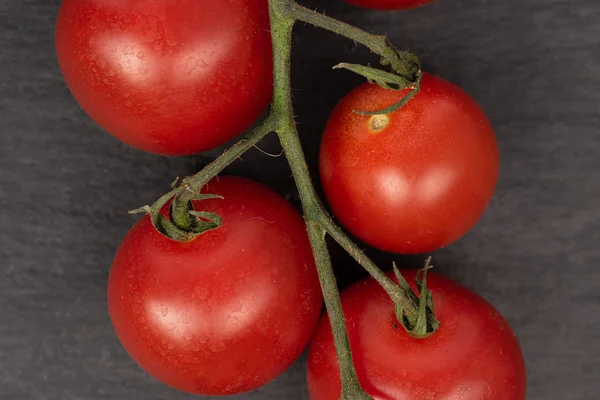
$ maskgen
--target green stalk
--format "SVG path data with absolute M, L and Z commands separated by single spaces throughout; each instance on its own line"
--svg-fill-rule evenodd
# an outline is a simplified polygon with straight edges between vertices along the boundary
M 373 34 L 301 6 L 292 0 L 280 0 L 278 2 L 280 9 L 292 18 L 335 33 L 346 37 L 369 48 L 372 52 L 381 56 L 383 64 L 390 65 L 395 72 L 409 81 L 414 81 L 415 76 L 420 70 L 418 58 L 413 54 L 408 52 L 401 52 L 394 48 L 385 36 Z
M 317 13 L 300 6 L 292 0 L 268 0 L 270 16 L 274 67 L 274 97 L 270 115 L 264 122 L 197 174 L 182 180 L 180 184 L 166 195 L 162 196 L 152 207 L 146 206 L 134 212 L 149 212 L 158 230 L 175 240 L 190 240 L 196 232 L 191 232 L 197 215 L 190 206 L 190 202 L 194 199 L 205 184 L 269 133 L 276 131 L 293 174 L 301 201 L 308 233 L 330 322 L 340 369 L 342 389 L 342 400 L 373 400 L 360 386 L 353 361 L 342 306 L 330 258 L 324 235 L 329 234 L 377 280 L 390 296 L 400 313 L 398 317 L 402 324 L 405 317 L 412 326 L 423 317 L 425 308 L 405 282 L 398 285 L 388 278 L 329 217 L 316 194 L 307 166 L 294 119 L 290 81 L 292 32 L 294 23 L 298 20 L 338 33 L 363 44 L 382 57 L 382 63 L 391 66 L 402 82 L 414 83 L 418 85 L 420 73 L 418 59 L 410 53 L 399 52 L 382 36 L 370 34 L 352 26 Z M 172 197 L 175 198 L 170 221 L 159 215 L 160 208 Z M 377 76 L 388 76 L 376 71 Z M 211 229 L 219 225 L 217 220 Z
M 290 72 L 292 30 L 295 20 L 285 15 L 281 0 L 269 0 L 274 62 L 274 110 L 278 119 L 276 131 L 293 174 L 302 204 L 309 238 L 313 252 L 321 286 L 330 321 L 341 374 L 342 400 L 372 400 L 372 397 L 365 393 L 360 384 L 354 366 L 341 302 L 329 254 L 325 240 L 325 230 L 319 225 L 317 216 L 324 212 L 313 186 L 297 132 L 291 99 Z
M 183 230 L 190 229 L 192 225 L 191 218 L 189 214 L 188 204 L 191 199 L 198 194 L 200 190 L 208 181 L 214 177 L 230 164 L 253 147 L 268 134 L 274 131 L 275 123 L 275 118 L 273 112 L 258 126 L 227 150 L 220 156 L 201 170 L 195 175 L 183 179 L 179 187 L 184 189 L 179 192 L 175 199 L 175 206 L 172 214 L 173 222 L 178 228 Z

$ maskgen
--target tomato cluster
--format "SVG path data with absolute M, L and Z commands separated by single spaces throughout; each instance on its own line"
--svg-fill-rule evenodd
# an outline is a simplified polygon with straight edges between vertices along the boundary
M 176 389 L 200 395 L 227 395 L 252 391 L 280 375 L 308 347 L 308 386 L 311 400 L 340 400 L 341 394 L 340 372 L 328 316 L 320 317 L 323 299 L 310 242 L 301 215 L 279 195 L 261 184 L 242 178 L 218 177 L 203 187 L 202 192 L 222 197 L 190 201 L 192 208 L 220 216 L 221 225 L 189 240 L 175 241 L 159 231 L 150 216 L 144 216 L 128 233 L 115 255 L 108 282 L 108 309 L 117 335 L 130 356 L 153 377 Z M 120 140 L 142 150 L 165 155 L 188 155 L 214 148 L 244 132 L 266 108 L 272 95 L 272 63 L 269 12 L 266 0 L 63 0 L 56 27 L 57 55 L 65 80 L 78 103 L 97 123 Z M 431 252 L 459 239 L 478 222 L 492 198 L 498 177 L 499 157 L 495 134 L 486 116 L 471 97 L 448 81 L 424 73 L 419 93 L 397 112 L 371 115 L 400 101 L 411 90 L 389 90 L 372 83 L 363 84 L 345 96 L 333 110 L 322 137 L 319 168 L 326 199 L 337 219 L 355 236 L 381 250 L 407 254 Z M 360 281 L 341 293 L 350 344 L 360 385 L 376 400 L 525 400 L 525 364 L 516 337 L 500 314 L 476 294 L 446 278 L 431 273 L 428 284 L 441 327 L 427 338 L 415 338 L 400 325 L 392 300 L 374 280 Z M 346 0 L 351 4 L 376 9 L 404 9 L 426 4 L 432 0 Z M 403 273 L 415 290 L 415 271 Z M 160 213 L 169 220 L 173 209 L 168 203 Z

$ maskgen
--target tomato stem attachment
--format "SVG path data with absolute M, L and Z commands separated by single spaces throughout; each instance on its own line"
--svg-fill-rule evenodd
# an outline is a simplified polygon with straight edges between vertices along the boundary
M 275 115 L 271 114 L 258 126 L 252 130 L 244 137 L 196 174 L 182 180 L 176 179 L 171 186 L 176 186 L 169 192 L 162 196 L 151 206 L 147 205 L 129 212 L 130 214 L 145 213 L 149 214 L 154 227 L 161 233 L 173 240 L 182 241 L 190 240 L 202 233 L 220 226 L 221 222 L 218 216 L 203 214 L 196 211 L 192 205 L 192 201 L 208 198 L 207 195 L 199 195 L 200 190 L 206 183 L 243 154 L 254 146 L 267 135 L 274 131 L 276 120 Z M 170 211 L 170 218 L 164 217 L 161 213 L 162 208 L 173 199 L 173 204 Z
M 408 333 L 417 338 L 423 338 L 428 336 L 435 332 L 439 326 L 439 323 L 433 314 L 433 307 L 425 309 L 426 320 L 430 322 L 425 332 L 414 330 L 421 315 L 420 308 L 420 301 L 401 275 L 398 278 L 398 284 L 391 280 L 343 231 L 340 227 L 336 224 L 327 216 L 321 216 L 320 221 L 322 225 L 328 234 L 372 276 L 388 294 L 396 306 L 396 311 L 403 310 L 399 313 L 397 312 L 398 321 L 404 326 Z M 426 268 L 429 269 L 429 260 L 426 264 Z
M 411 335 L 417 338 L 425 338 L 431 335 L 438 329 L 440 324 L 435 315 L 432 294 L 428 288 L 426 281 L 427 271 L 432 268 L 431 264 L 431 256 L 426 260 L 424 268 L 419 271 L 416 278 L 416 284 L 419 291 L 419 296 L 414 292 L 399 271 L 395 263 L 393 263 L 393 269 L 399 285 L 405 292 L 405 293 L 413 302 L 418 304 L 417 314 L 413 318 L 409 318 L 401 302 L 396 302 L 395 313 L 398 320 Z

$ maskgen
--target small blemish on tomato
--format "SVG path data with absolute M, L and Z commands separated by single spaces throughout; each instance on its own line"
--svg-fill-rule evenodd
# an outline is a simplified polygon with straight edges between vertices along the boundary
M 379 133 L 385 129 L 389 124 L 389 118 L 386 114 L 383 114 L 379 115 L 374 115 L 369 118 L 368 123 L 368 127 L 371 133 L 375 134 Z

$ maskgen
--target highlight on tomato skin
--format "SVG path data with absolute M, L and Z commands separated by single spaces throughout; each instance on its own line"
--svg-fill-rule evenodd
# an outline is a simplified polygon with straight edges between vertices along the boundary
M 435 313 L 440 323 L 439 330 L 423 340 L 411 337 L 397 321 L 394 311 L 394 304 L 375 280 L 367 279 L 350 286 L 341 295 L 353 358 L 360 383 L 367 393 L 377 400 L 411 400 L 434 399 L 469 400 L 526 400 L 526 372 L 522 351 L 515 335 L 502 315 L 480 296 L 456 282 L 430 271 L 427 276 L 427 284 L 432 293 Z M 328 318 L 325 314 L 321 320 L 309 347 L 307 370 L 308 389 L 311 400 L 339 400 L 341 387 L 339 369 Z M 401 272 L 415 291 L 416 270 Z M 390 272 L 390 278 L 398 282 Z
M 178 390 L 201 395 L 228 395 L 251 391 L 267 383 L 282 373 L 298 358 L 309 342 L 321 312 L 322 296 L 312 253 L 304 223 L 298 212 L 279 195 L 265 186 L 246 179 L 220 176 L 203 188 L 204 193 L 219 194 L 225 198 L 197 201 L 194 208 L 219 214 L 224 224 L 187 242 L 178 242 L 167 238 L 155 230 L 148 216 L 144 216 L 130 231 L 120 245 L 110 270 L 107 293 L 109 312 L 115 331 L 125 349 L 137 363 L 153 377 Z
M 343 0 L 348 3 L 362 8 L 378 10 L 403 10 L 415 8 L 434 2 L 436 0 Z
M 424 73 L 421 91 L 401 109 L 384 117 L 360 115 L 353 111 L 376 111 L 396 103 L 408 92 L 388 90 L 374 84 L 364 83 L 345 96 L 334 109 L 328 121 L 322 138 L 319 159 L 319 171 L 326 198 L 337 219 L 354 235 L 372 246 L 386 251 L 410 254 L 430 252 L 453 243 L 469 231 L 483 215 L 494 194 L 499 172 L 499 154 L 497 141 L 493 128 L 482 110 L 468 94 L 453 84 L 430 74 Z
M 95 122 L 119 140 L 144 151 L 164 155 L 187 155 L 200 153 L 225 143 L 247 130 L 266 109 L 272 96 L 272 54 L 267 1 L 261 0 L 233 0 L 229 1 L 189 0 L 63 0 L 56 24 L 55 42 L 58 61 L 66 83 L 77 102 Z

